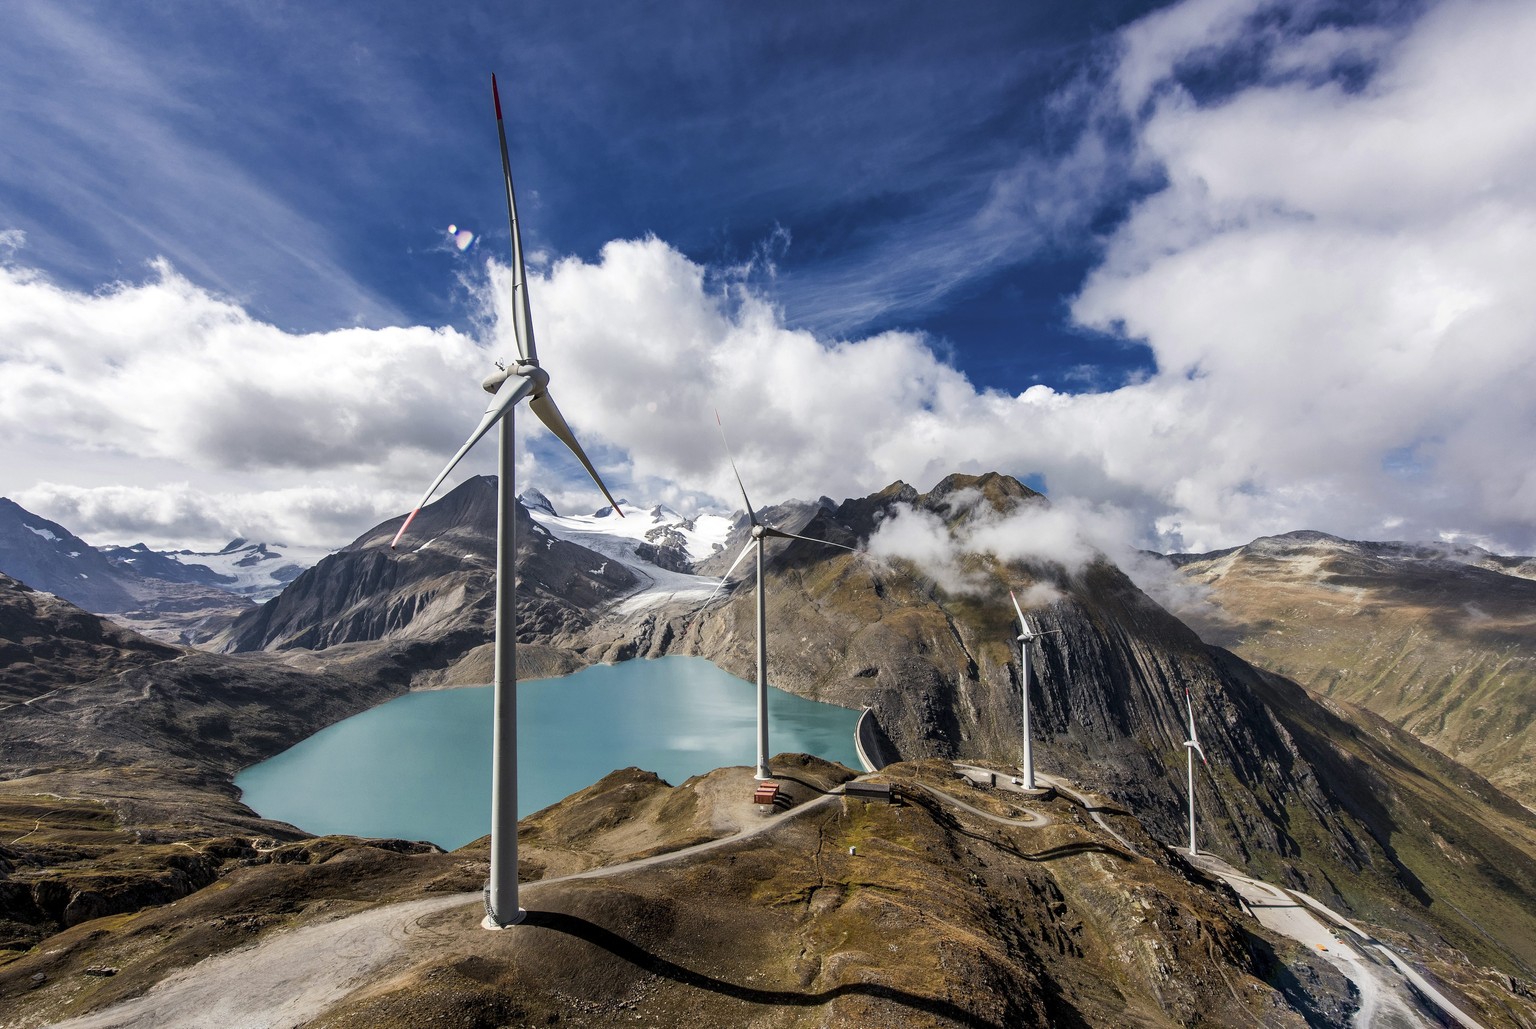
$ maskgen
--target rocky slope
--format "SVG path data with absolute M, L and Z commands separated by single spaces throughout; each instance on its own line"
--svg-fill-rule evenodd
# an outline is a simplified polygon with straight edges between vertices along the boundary
M 528 921 L 514 930 L 490 935 L 478 928 L 478 902 L 434 903 L 384 935 L 399 942 L 377 957 L 359 934 L 318 962 L 313 947 L 289 955 L 284 939 L 379 901 L 473 886 L 484 871 L 484 843 L 445 857 L 309 846 L 306 864 L 258 864 L 229 872 L 221 888 L 113 924 L 82 925 L 0 972 L 0 986 L 23 1018 L 58 1019 L 132 998 L 175 967 L 237 945 L 251 947 L 227 984 L 213 961 L 194 971 L 187 1003 L 213 990 L 200 1012 L 230 996 L 269 1006 L 286 998 L 263 984 L 271 975 L 324 996 L 327 970 L 349 981 L 296 1019 L 325 1026 L 698 1024 L 770 1026 L 1005 1026 L 1342 1025 L 1358 1001 L 1328 963 L 1267 932 L 1240 911 L 1227 891 L 1154 845 L 1131 817 L 1114 818 L 1118 839 L 1061 798 L 1039 803 L 1036 823 L 985 795 L 968 796 L 969 811 L 942 796 L 961 788 L 942 765 L 901 765 L 887 775 L 905 802 L 898 806 L 817 797 L 848 774 L 816 760 L 781 756 L 800 810 L 720 848 L 600 878 L 524 885 Z M 586 865 L 665 851 L 764 819 L 748 805 L 749 770 L 724 769 L 674 787 L 629 768 L 524 821 L 531 880 L 571 854 Z M 108 981 L 82 975 L 91 962 L 118 970 Z M 265 914 L 267 897 L 282 897 L 282 915 Z M 32 975 L 45 975 L 41 989 L 21 991 Z
M 7 498 L 0 498 L 0 571 L 37 589 L 51 592 L 83 608 L 101 613 L 126 610 L 136 606 L 136 600 L 118 569 L 99 552 L 58 524 L 27 511 Z
M 1206 639 L 1228 647 L 1251 662 L 1292 679 L 1316 693 L 1368 709 L 1485 776 L 1529 806 L 1536 805 L 1536 582 L 1529 577 L 1534 559 L 1493 555 L 1476 548 L 1350 541 L 1316 532 L 1293 532 L 1213 554 L 1172 556 L 1182 575 L 1205 589 L 1209 603 L 1180 612 Z
M 1058 565 L 978 563 L 979 593 L 950 594 L 902 562 L 887 567 L 801 541 L 776 546 L 769 563 L 769 645 L 772 680 L 780 688 L 851 707 L 870 706 L 900 755 L 1018 760 L 1021 712 L 1008 588 L 1049 587 L 1060 599 L 1034 613 L 1038 628 L 1055 631 L 1037 654 L 1031 699 L 1039 767 L 1058 770 L 1133 808 L 1160 840 L 1184 838 L 1183 692 L 1190 690 L 1213 775 L 1197 782 L 1198 810 L 1212 849 L 1263 877 L 1308 891 L 1527 976 L 1536 968 L 1536 820 L 1496 788 L 1397 735 L 1359 730 L 1343 708 L 1325 709 L 1298 688 L 1206 643 L 1102 559 L 1073 570 Z M 738 589 L 731 598 L 702 612 L 675 609 L 652 612 L 637 624 L 599 625 L 590 636 L 622 634 L 617 641 L 592 653 L 605 658 L 685 653 L 706 656 L 742 677 L 752 677 L 753 599 L 749 589 Z M 925 495 L 900 483 L 873 497 L 819 509 L 799 532 L 841 541 L 865 538 L 902 503 L 955 519 L 952 502 L 959 491 L 979 492 L 993 509 L 1040 502 L 1025 487 L 1003 476 L 953 476 Z M 1443 889 L 1455 889 L 1461 900 L 1446 904 Z
M 1387 725 L 1338 703 L 1319 703 L 1296 685 L 1208 645 L 1102 559 L 1078 566 L 974 560 L 974 590 L 952 594 L 905 561 L 886 564 L 797 540 L 769 550 L 770 659 L 775 685 L 849 706 L 870 705 L 901 756 L 1013 760 L 1018 752 L 1019 688 L 1007 587 L 1053 592 L 1057 601 L 1034 612 L 1040 628 L 1058 630 L 1040 649 L 1032 695 L 1039 762 L 1134 810 L 1152 838 L 1183 839 L 1183 690 L 1191 690 L 1213 776 L 1199 779 L 1196 798 L 1206 847 L 1264 878 L 1305 889 L 1452 970 L 1484 965 L 1536 979 L 1536 819 L 1491 785 Z M 107 798 L 125 824 L 246 831 L 226 783 L 231 770 L 265 751 L 443 670 L 462 670 L 487 636 L 491 487 L 477 480 L 422 514 L 422 543 L 398 557 L 383 554 L 395 526 L 380 526 L 243 623 L 243 644 L 275 652 L 241 658 L 191 655 L 72 687 L 0 728 L 12 789 L 28 797 Z M 977 892 L 928 877 L 927 865 L 965 868 L 975 888 L 1002 862 L 1018 897 L 1036 852 L 1013 840 L 1024 865 L 990 850 L 974 864 L 944 836 L 923 837 L 863 878 L 824 895 L 778 892 L 774 853 L 701 865 L 628 906 L 584 907 L 602 896 L 561 885 L 562 911 L 611 931 L 635 932 L 655 912 L 659 935 L 640 936 L 648 952 L 737 987 L 760 965 L 775 997 L 787 989 L 813 997 L 806 1010 L 854 996 L 838 1017 L 898 1017 L 848 985 L 879 975 L 900 984 L 911 955 L 826 965 L 764 949 L 742 965 L 706 965 L 717 942 L 697 911 L 656 906 L 658 896 L 744 894 L 751 904 L 741 918 L 771 934 L 811 933 L 823 955 L 840 953 L 837 941 L 890 927 L 931 934 L 932 954 L 954 954 L 962 980 L 990 982 L 999 991 L 942 997 L 954 1024 L 988 1024 L 1051 1016 L 1093 1024 L 1116 1003 L 1159 1025 L 1169 1010 L 1194 1019 L 1188 1000 L 1234 980 L 1223 970 L 1192 994 L 1151 973 L 1119 985 L 1105 949 L 1077 971 L 1058 970 L 1018 925 L 1082 925 L 1102 942 L 1122 936 L 1125 896 L 1109 891 L 1083 909 L 1018 899 L 980 911 L 936 901 L 944 928 L 881 920 L 910 888 L 947 899 Z M 523 535 L 526 650 L 546 666 L 671 653 L 697 653 L 746 676 L 753 646 L 751 590 L 739 588 L 708 606 L 611 604 L 627 591 L 584 551 L 528 527 Z M 778 512 L 792 531 L 854 544 L 906 505 L 962 528 L 969 512 L 1012 510 L 1041 500 L 1011 478 L 952 476 L 924 495 L 900 483 L 873 497 Z M 463 985 L 461 966 L 426 963 L 396 991 L 383 984 L 349 1019 L 406 1019 L 447 980 L 487 1019 L 512 1019 L 503 999 L 534 988 L 512 962 Z M 793 850 L 800 882 L 846 850 L 841 828 L 821 825 L 810 857 Z M 597 1005 L 642 1002 L 629 994 L 648 982 L 597 956 L 593 974 L 626 990 L 581 1001 Z M 849 910 L 865 922 L 840 922 L 845 897 L 858 894 L 888 905 Z M 1194 943 L 1159 937 L 1148 952 L 1185 954 Z M 543 1016 L 563 1002 L 546 996 L 515 1015 Z M 868 892 L 881 875 L 905 884 L 891 896 Z M 862 840 L 890 839 L 901 827 L 882 823 Z M 1041 938 L 1066 955 L 1072 933 Z M 834 886 L 862 867 L 840 862 Z M 299 674 L 295 666 L 331 669 L 322 677 Z M 667 1006 L 700 993 L 670 992 Z
M 224 589 L 223 577 L 203 566 L 181 564 L 144 547 L 96 549 L 57 523 L 32 514 L 6 498 L 0 498 L 0 572 L 97 614 L 111 615 L 119 622 L 157 639 L 175 643 L 197 643 L 205 640 L 251 606 L 251 602 Z
M 232 778 L 237 770 L 284 750 L 317 729 L 403 692 L 410 677 L 383 654 L 353 676 L 304 674 L 263 655 L 224 657 L 157 643 L 15 581 L 0 579 L 0 815 L 0 953 L 33 944 L 69 924 L 174 900 L 212 882 L 224 861 L 251 854 L 251 838 L 294 839 L 303 835 L 292 827 L 261 819 L 239 802 Z
M 389 547 L 402 518 L 379 525 L 301 575 L 276 598 L 236 621 L 211 646 L 227 652 L 327 650 L 349 644 L 417 642 L 463 667 L 458 682 L 487 682 L 494 603 L 496 487 L 494 478 L 476 476 L 423 510 L 397 551 Z M 517 505 L 519 637 L 531 643 L 565 640 L 590 625 L 590 612 L 639 584 L 623 565 L 553 536 Z M 549 674 L 538 650 L 520 654 L 524 674 Z M 579 665 L 557 655 L 548 658 L 557 673 Z
M 50 593 L 42 592 L 0 573 L 0 676 L 0 708 L 31 701 L 56 689 L 105 676 L 116 671 L 146 666 L 178 656 L 181 649 L 149 640 L 88 613 Z

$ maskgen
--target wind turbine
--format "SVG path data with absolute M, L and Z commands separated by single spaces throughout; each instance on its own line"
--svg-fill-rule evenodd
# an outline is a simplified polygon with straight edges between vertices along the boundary
M 751 539 L 726 572 L 716 590 L 716 594 L 745 558 L 756 550 L 756 639 L 757 767 L 755 778 L 760 781 L 773 778 L 768 766 L 769 738 L 767 703 L 767 660 L 764 556 L 765 541 L 769 538 L 799 539 L 856 552 L 854 548 L 830 541 L 790 533 L 764 524 L 753 509 L 731 453 L 717 410 L 716 416 L 726 453 L 741 492 L 751 526 Z
M 539 366 L 526 287 L 526 276 L 499 94 L 494 74 L 492 82 L 511 236 L 513 325 L 519 359 L 510 367 L 500 366 L 481 385 L 494 396 L 476 428 L 424 493 L 421 501 L 405 520 L 390 547 L 395 547 L 421 509 L 464 456 L 499 421 L 499 433 L 495 635 L 491 860 L 483 928 L 502 929 L 519 923 L 527 914 L 518 903 L 516 701 L 514 420 L 512 410 L 523 397 L 530 397 L 529 409 L 573 452 L 619 515 L 623 514 L 583 451 L 548 391 L 549 375 Z
M 1195 813 L 1194 768 L 1193 761 L 1195 753 L 1199 753 L 1203 765 L 1208 768 L 1208 763 L 1197 737 L 1189 689 L 1186 688 L 1185 692 L 1189 737 L 1183 744 L 1187 751 L 1189 807 L 1189 853 L 1192 857 L 1198 854 L 1195 835 Z
M 1020 644 L 1021 661 L 1022 727 L 1023 753 L 1022 757 L 1023 783 L 1025 789 L 1036 789 L 1032 756 L 1032 746 L 1029 695 L 1030 663 L 1030 647 L 1035 640 L 1045 635 L 1058 633 L 1062 630 L 1050 630 L 1038 633 L 1031 629 L 1024 615 L 1014 592 L 1010 589 L 1010 596 L 1018 618 L 1021 633 L 1016 637 Z

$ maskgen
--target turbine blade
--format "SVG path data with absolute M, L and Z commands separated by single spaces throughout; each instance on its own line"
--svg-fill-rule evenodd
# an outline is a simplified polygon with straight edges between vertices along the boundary
M 753 549 L 757 546 L 757 540 L 751 540 L 741 552 L 722 577 L 722 581 L 729 579 L 736 569 L 748 555 L 752 553 Z
M 515 404 L 533 388 L 532 382 L 524 377 L 512 388 L 503 387 L 491 400 L 479 424 L 427 489 L 418 505 L 410 512 L 391 544 L 392 549 L 396 547 L 408 528 L 422 508 L 426 506 L 435 491 L 476 443 L 503 417 L 507 416 Z
M 739 565 L 752 551 L 757 544 L 756 539 L 750 541 L 729 568 L 702 606 L 707 606 L 724 587 L 726 583 Z
M 744 500 L 750 523 L 754 525 L 759 524 L 757 517 L 750 503 L 743 483 L 734 462 L 723 428 L 723 423 L 720 418 L 717 408 L 715 412 L 722 442 Z
M 1199 753 L 1203 765 L 1208 766 L 1208 762 L 1197 736 L 1192 708 L 1192 703 L 1189 690 L 1185 689 L 1186 705 L 1188 714 L 1190 738 L 1186 744 Z
M 770 537 L 803 540 L 831 546 L 857 553 L 856 548 L 824 539 L 805 536 L 770 527 L 764 525 L 763 534 Z
M 531 314 L 526 287 L 526 275 L 505 131 L 496 79 L 493 73 L 492 83 L 511 237 L 513 286 L 513 324 L 519 356 L 522 362 L 537 364 L 537 354 L 533 335 Z
M 530 402 L 530 409 L 550 431 L 566 445 L 582 464 L 614 510 L 622 519 L 623 513 L 603 482 L 595 468 L 585 454 L 547 389 L 544 393 L 533 398 Z
M 1010 597 L 1017 614 L 1021 629 L 1021 634 L 1020 639 L 1032 639 L 1034 634 L 1030 630 L 1027 622 L 1014 592 L 1010 589 Z

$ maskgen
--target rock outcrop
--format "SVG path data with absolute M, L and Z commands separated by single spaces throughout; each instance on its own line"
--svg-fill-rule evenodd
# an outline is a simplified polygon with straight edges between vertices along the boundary
M 1446 762 L 1429 779 L 1414 771 L 1435 757 L 1400 735 L 1368 734 L 1291 683 L 1208 645 L 1103 558 L 1074 569 L 1043 562 L 1013 564 L 977 563 L 978 589 L 953 595 L 908 564 L 887 566 L 794 539 L 773 549 L 769 561 L 769 665 L 774 686 L 848 707 L 869 707 L 904 758 L 957 757 L 1018 761 L 1021 713 L 1015 628 L 1006 590 L 1038 586 L 1059 599 L 1033 612 L 1037 628 L 1052 632 L 1037 649 L 1031 693 L 1036 761 L 1132 807 L 1159 839 L 1184 838 L 1184 692 L 1190 691 L 1212 772 L 1197 779 L 1198 813 L 1212 846 L 1264 877 L 1298 886 L 1357 912 L 1384 913 L 1395 906 L 1407 931 L 1442 937 L 1492 963 L 1536 964 L 1536 820 L 1489 783 Z M 597 657 L 606 632 L 610 656 L 703 655 L 743 678 L 753 677 L 754 602 L 751 589 L 738 588 L 730 600 L 706 611 L 659 610 L 637 625 L 601 624 L 588 635 Z M 844 542 L 864 538 L 900 504 L 914 505 L 952 522 L 962 518 L 951 501 L 957 490 L 977 492 L 993 510 L 1041 502 L 1038 495 L 1005 476 L 953 476 L 925 495 L 900 482 L 872 497 L 817 510 L 797 532 Z M 1507 904 L 1525 928 L 1490 947 L 1479 920 Z M 1453 883 L 1467 901 L 1459 916 L 1424 886 Z
M 1536 583 L 1530 576 L 1531 558 L 1501 557 L 1474 547 L 1349 541 L 1317 532 L 1292 532 L 1206 555 L 1173 555 L 1169 560 L 1201 591 L 1205 602 L 1179 612 L 1208 640 L 1230 648 L 1250 662 L 1292 679 L 1316 694 L 1367 708 L 1477 772 L 1536 809 Z
M 375 528 L 298 577 L 283 593 L 235 623 L 213 645 L 226 652 L 324 650 L 344 644 L 411 641 L 431 642 L 444 652 L 466 653 L 490 642 L 494 609 L 496 479 L 477 476 L 423 510 L 397 551 L 389 546 L 402 520 L 397 518 Z M 531 519 L 520 501 L 517 505 L 519 638 L 535 643 L 566 639 L 590 625 L 591 612 L 637 585 L 633 575 L 621 565 L 578 545 L 556 538 Z

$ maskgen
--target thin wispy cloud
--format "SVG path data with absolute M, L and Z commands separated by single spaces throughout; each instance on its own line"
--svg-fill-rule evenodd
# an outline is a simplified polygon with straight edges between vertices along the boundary
M 767 216 L 748 239 L 774 246 L 716 263 L 675 238 L 639 231 L 561 247 L 566 212 L 579 194 L 548 171 L 562 164 L 637 197 L 635 225 L 690 199 L 637 189 L 640 178 L 694 159 L 673 149 L 626 178 L 562 152 L 603 123 L 559 127 L 534 113 L 517 127 L 528 155 L 529 248 L 549 255 L 532 269 L 535 320 L 562 407 L 618 492 L 678 506 L 735 503 L 734 486 L 712 432 L 714 407 L 725 413 L 743 472 L 763 499 L 861 496 L 900 478 L 924 490 L 952 471 L 1039 475 L 1058 505 L 1082 504 L 1143 547 L 1204 550 L 1305 526 L 1359 538 L 1463 536 L 1518 550 L 1536 549 L 1536 426 L 1526 414 L 1536 383 L 1536 309 L 1521 274 L 1536 258 L 1536 93 L 1525 81 L 1525 56 L 1536 43 L 1536 17 L 1519 4 L 1447 2 L 1366 25 L 1319 17 L 1315 4 L 1193 2 L 1148 17 L 1094 49 L 1118 62 L 1062 82 L 1061 110 L 1092 113 L 1045 149 L 981 147 L 958 187 L 927 203 L 901 197 L 877 220 L 815 232 Z M 421 211 L 421 247 L 463 305 L 453 324 L 293 331 L 235 290 L 216 289 L 169 250 L 154 272 L 124 271 L 121 286 L 78 285 L 51 275 L 34 231 L 8 223 L 0 302 L 0 440 L 20 458 L 14 495 L 116 527 L 134 510 L 168 527 L 265 519 L 342 543 L 341 518 L 402 511 L 479 415 L 479 380 L 508 350 L 497 226 L 461 254 L 444 233 L 477 209 L 456 200 L 453 210 Z M 1132 380 L 1101 378 L 1072 355 L 1057 369 L 1099 389 L 1001 388 L 964 371 L 966 343 L 884 325 L 894 312 L 953 302 L 971 280 L 1084 226 L 1100 259 L 1069 306 L 1078 328 L 1146 347 L 1156 363 Z M 597 504 L 530 421 L 518 474 L 578 509 Z M 154 115 L 143 129 L 181 156 L 177 105 L 133 101 Z M 311 229 L 272 251 L 290 258 L 349 245 L 349 234 Z M 853 175 L 870 211 L 880 184 L 944 176 L 883 166 Z M 835 316 L 839 296 L 850 311 L 837 332 L 809 325 L 789 300 L 798 296 Z M 247 183 L 252 211 L 267 200 L 297 217 L 290 195 L 260 176 Z M 612 44 L 605 36 L 541 54 L 551 68 Z M 134 210 L 145 237 L 174 241 L 180 224 Z M 164 489 L 181 498 L 167 515 L 130 489 Z M 644 125 L 614 143 L 621 155 L 646 152 Z M 718 129 L 712 110 L 695 98 L 681 115 Z M 896 136 L 888 153 L 921 154 L 916 132 Z M 743 188 L 766 189 L 787 165 L 771 164 Z M 883 131 L 854 104 L 852 133 Z M 367 498 L 355 507 L 322 499 L 338 488 Z M 491 470 L 490 453 L 473 457 L 464 474 Z M 774 212 L 780 198 L 765 193 L 750 211 Z M 804 103 L 794 83 L 766 93 Z
M 284 310 L 320 309 L 342 318 L 374 324 L 402 321 L 402 312 L 391 300 L 360 282 L 344 262 L 343 244 L 317 220 L 303 189 L 273 181 L 267 168 L 245 164 L 227 142 L 263 120 L 264 112 L 233 95 L 215 71 L 218 55 L 182 49 L 174 62 L 142 46 L 143 40 L 125 31 L 110 33 L 88 8 L 28 4 L 16 11 L 0 44 L 0 63 L 11 69 L 7 91 L 17 100 L 0 107 L 7 157 L 0 161 L 0 224 L 17 227 L 38 223 L 37 211 L 48 211 L 51 231 L 30 230 L 28 244 L 34 261 L 49 264 L 78 285 L 92 285 L 104 277 L 141 274 L 151 260 L 163 256 L 196 280 L 259 307 L 270 306 L 269 295 L 284 296 Z M 108 264 L 111 255 L 128 258 L 127 266 Z

